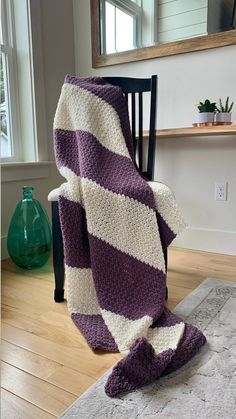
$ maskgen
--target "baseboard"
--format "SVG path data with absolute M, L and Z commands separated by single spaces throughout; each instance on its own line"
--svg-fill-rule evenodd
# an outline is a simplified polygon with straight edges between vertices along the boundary
M 188 227 L 174 240 L 172 244 L 177 247 L 179 247 L 210 252 L 223 254 L 236 256 L 236 232 L 225 231 L 194 227 Z
M 1 239 L 1 260 L 7 259 L 9 257 L 7 249 L 7 236 L 2 236 Z

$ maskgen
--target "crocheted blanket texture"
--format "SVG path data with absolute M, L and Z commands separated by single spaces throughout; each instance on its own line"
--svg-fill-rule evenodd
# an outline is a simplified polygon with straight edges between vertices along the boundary
M 195 327 L 185 323 L 165 307 L 166 271 L 163 251 L 184 227 L 184 222 L 172 192 L 166 185 L 156 182 L 147 182 L 136 168 L 130 128 L 127 103 L 120 88 L 110 84 L 100 77 L 82 78 L 66 76 L 57 107 L 54 123 L 54 136 L 57 167 L 66 181 L 59 188 L 59 207 L 64 246 L 68 308 L 73 320 L 87 340 L 92 349 L 103 349 L 122 353 L 123 357 L 114 367 L 105 386 L 106 393 L 110 396 L 115 396 L 150 383 L 162 376 L 175 370 L 187 362 L 205 342 L 205 336 Z

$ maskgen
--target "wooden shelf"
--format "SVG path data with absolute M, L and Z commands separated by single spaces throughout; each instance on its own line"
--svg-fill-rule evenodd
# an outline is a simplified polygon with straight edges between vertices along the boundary
M 236 125 L 227 125 L 223 126 L 200 127 L 173 128 L 167 129 L 161 129 L 156 131 L 157 135 L 157 138 L 164 138 L 171 137 L 169 138 L 186 137 L 208 136 L 227 135 L 236 135 Z M 148 136 L 148 131 L 144 131 L 144 138 Z

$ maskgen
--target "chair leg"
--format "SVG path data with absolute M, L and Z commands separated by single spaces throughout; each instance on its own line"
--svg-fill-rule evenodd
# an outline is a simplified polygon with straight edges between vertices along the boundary
M 166 273 L 167 271 L 168 261 L 168 257 L 167 248 L 166 248 L 163 253 L 164 253 L 164 257 L 165 261 Z M 166 285 L 166 292 L 165 299 L 167 302 L 168 298 L 168 288 Z
M 52 202 L 52 227 L 53 249 L 53 265 L 54 269 L 55 283 L 54 298 L 55 302 L 60 302 L 64 301 L 64 260 L 63 241 L 60 223 L 59 215 L 58 202 Z

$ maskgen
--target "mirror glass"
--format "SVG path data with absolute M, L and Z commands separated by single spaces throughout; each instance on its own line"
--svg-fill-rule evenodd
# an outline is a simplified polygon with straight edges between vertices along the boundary
M 227 31 L 235 28 L 235 0 L 99 0 L 100 28 L 100 54 L 111 54 L 150 46 L 163 44 L 197 37 Z

